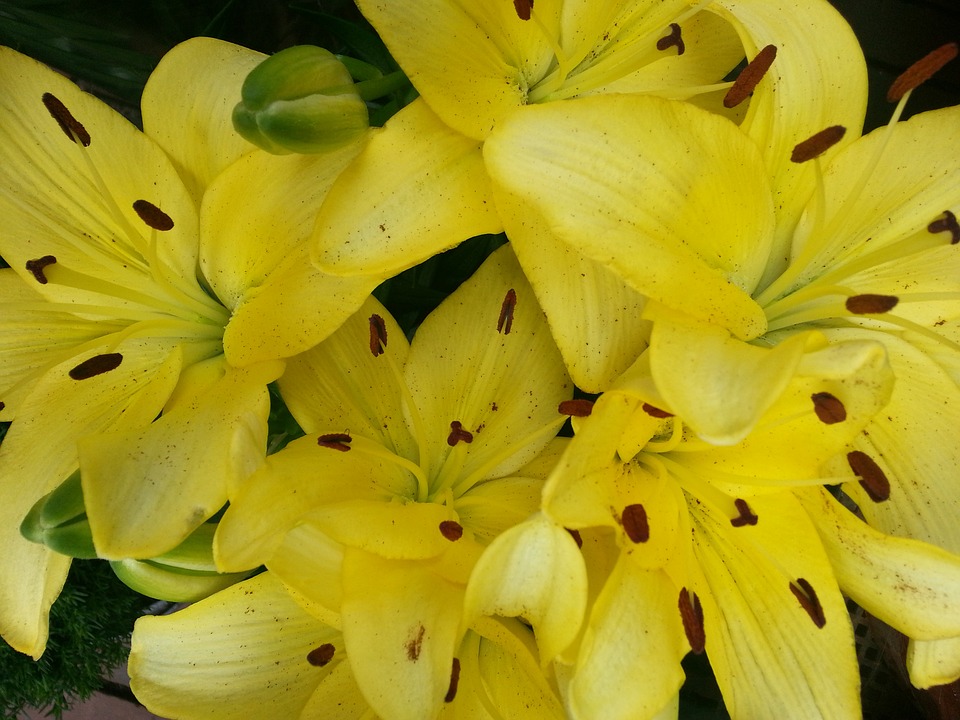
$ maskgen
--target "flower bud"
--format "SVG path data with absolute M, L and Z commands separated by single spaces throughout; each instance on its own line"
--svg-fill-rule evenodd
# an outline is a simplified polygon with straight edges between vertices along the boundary
M 367 130 L 369 123 L 367 108 L 346 68 L 333 54 L 322 48 L 311 46 L 295 46 L 281 51 L 266 59 L 247 76 L 241 91 L 242 100 L 233 111 L 233 126 L 245 139 L 273 154 L 327 152 L 347 145 Z
M 30 541 L 45 545 L 56 552 L 76 558 L 89 559 L 97 557 L 93 543 L 91 530 L 86 517 L 79 470 L 78 470 L 53 491 L 36 502 L 22 522 L 20 529 L 21 535 Z

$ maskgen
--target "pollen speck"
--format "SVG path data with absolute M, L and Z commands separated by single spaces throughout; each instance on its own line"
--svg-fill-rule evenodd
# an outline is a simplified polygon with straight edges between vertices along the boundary
M 408 660 L 415 662 L 417 661 L 420 655 L 423 640 L 425 633 L 425 628 L 421 623 L 415 632 L 407 642 L 405 647 Z

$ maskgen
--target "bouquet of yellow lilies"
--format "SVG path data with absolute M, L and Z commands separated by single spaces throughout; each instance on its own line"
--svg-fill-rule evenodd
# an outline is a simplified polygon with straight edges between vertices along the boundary
M 677 717 L 687 654 L 706 654 L 731 718 L 860 718 L 860 676 L 848 600 L 910 639 L 904 665 L 917 689 L 960 679 L 960 106 L 900 118 L 911 93 L 959 53 L 955 43 L 931 51 L 892 83 L 890 124 L 862 136 L 867 90 L 865 62 L 852 31 L 826 0 L 479 0 L 356 0 L 400 68 L 398 72 L 300 45 L 269 57 L 217 39 L 194 38 L 171 49 L 152 74 L 142 96 L 143 131 L 45 65 L 0 47 L 0 281 L 0 421 L 11 421 L 0 455 L 0 635 L 14 649 L 38 659 L 48 640 L 49 613 L 74 558 L 104 558 L 131 588 L 186 607 L 136 622 L 129 661 L 132 691 L 151 712 L 171 718 L 646 720 Z M 483 252 L 476 271 L 432 310 L 411 316 L 388 302 L 391 283 L 465 241 Z M 285 412 L 289 433 L 273 432 Z

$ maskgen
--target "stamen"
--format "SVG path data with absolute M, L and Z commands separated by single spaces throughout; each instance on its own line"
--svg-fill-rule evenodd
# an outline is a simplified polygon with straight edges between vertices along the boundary
M 0 402 L 0 411 L 2 411 L 5 407 L 5 403 L 1 401 Z M 582 544 L 582 541 L 581 542 Z
M 52 255 L 46 255 L 37 259 L 27 261 L 25 265 L 26 268 L 40 284 L 47 284 L 48 280 L 43 272 L 46 267 L 57 262 L 56 257 Z
M 695 593 L 690 593 L 685 587 L 679 592 L 678 605 L 685 634 L 693 652 L 700 655 L 705 649 L 705 636 L 702 607 L 698 597 Z
M 511 332 L 514 312 L 517 302 L 517 298 L 515 290 L 511 288 L 507 292 L 503 300 L 498 320 L 497 329 L 498 333 L 502 332 L 505 335 Z
M 846 128 L 840 125 L 834 125 L 820 131 L 806 140 L 799 143 L 795 146 L 791 154 L 791 161 L 795 163 L 803 163 L 818 157 L 841 140 L 845 136 Z
M 155 205 L 145 200 L 140 199 L 133 202 L 133 208 L 137 214 L 145 224 L 151 228 L 161 232 L 170 230 L 175 226 L 172 218 Z
M 513 0 L 516 13 L 521 20 L 528 21 L 531 16 L 531 12 L 533 8 L 534 0 Z
M 801 606 L 807 613 L 817 628 L 823 628 L 826 623 L 826 619 L 822 606 L 814 589 L 810 583 L 803 578 L 798 578 L 795 582 L 791 581 L 789 587 L 791 591 L 797 599 Z
M 725 96 L 722 104 L 727 108 L 734 108 L 749 97 L 769 69 L 777 54 L 777 48 L 773 45 L 767 45 L 759 51 L 755 57 L 744 67 Z
M 349 451 L 351 448 L 352 437 L 346 433 L 332 433 L 319 436 L 317 442 L 318 446 L 345 452 Z
M 632 504 L 625 507 L 621 515 L 621 523 L 626 534 L 631 541 L 638 544 L 647 542 L 649 539 L 649 527 L 647 515 L 644 508 L 641 504 Z
M 442 535 L 448 540 L 452 542 L 459 540 L 463 534 L 463 527 L 458 522 L 450 520 L 446 520 L 439 523 L 439 528 Z
M 452 662 L 452 666 L 450 682 L 447 693 L 444 698 L 444 702 L 449 703 L 455 699 L 457 692 L 460 673 L 460 662 L 458 658 L 454 657 Z
M 563 415 L 574 417 L 587 417 L 591 415 L 594 402 L 587 399 L 569 399 L 561 402 L 558 407 L 558 412 Z
M 814 405 L 814 410 L 819 420 L 825 424 L 835 424 L 844 421 L 847 416 L 845 407 L 840 400 L 830 393 L 826 392 L 819 392 L 811 395 L 811 399 Z
M 848 311 L 854 314 L 860 315 L 867 314 L 883 314 L 893 309 L 899 302 L 899 298 L 896 296 L 873 294 L 862 294 L 849 297 L 845 302 L 845 306 Z
M 376 314 L 372 314 L 369 319 L 369 344 L 370 350 L 375 358 L 384 353 L 387 341 L 387 331 L 383 318 Z
M 421 623 L 413 636 L 406 644 L 407 658 L 411 661 L 415 663 L 418 659 L 421 651 L 422 643 L 425 633 L 425 628 Z
M 887 94 L 887 100 L 891 102 L 897 102 L 908 92 L 912 91 L 931 77 L 950 61 L 958 56 L 958 45 L 955 41 L 942 46 L 931 52 L 913 64 L 899 76 L 895 80 L 890 87 Z
M 322 667 L 328 664 L 333 658 L 335 654 L 335 646 L 329 643 L 325 643 L 310 651 L 307 656 L 308 663 L 317 667 Z
M 85 148 L 91 144 L 91 138 L 84 126 L 80 123 L 57 97 L 50 93 L 44 93 L 41 100 L 50 114 L 70 141 L 81 143 Z
M 461 441 L 470 444 L 473 439 L 473 434 L 463 428 L 461 421 L 452 421 L 450 425 L 451 431 L 447 439 L 447 444 L 452 447 L 456 446 Z
M 568 533 L 572 536 L 578 548 L 583 548 L 583 540 L 578 530 L 567 528 L 565 528 Z
M 746 501 L 741 498 L 735 498 L 734 503 L 739 515 L 729 521 L 733 527 L 742 527 L 747 525 L 754 526 L 758 523 L 758 516 L 753 513 Z
M 110 371 L 116 368 L 121 364 L 123 357 L 121 353 L 107 353 L 94 356 L 82 362 L 69 371 L 69 376 L 75 380 L 84 380 Z
M 663 419 L 674 417 L 673 414 L 647 403 L 642 403 L 642 410 L 647 414 L 654 418 Z
M 929 224 L 927 228 L 930 233 L 935 234 L 947 231 L 951 233 L 951 244 L 956 244 L 960 243 L 960 225 L 954 213 L 949 210 L 943 212 L 943 217 L 933 221 Z
M 677 49 L 677 55 L 683 55 L 685 51 L 685 45 L 682 38 L 680 25 L 677 23 L 670 23 L 670 34 L 666 37 L 661 38 L 657 41 L 656 46 L 659 51 L 664 51 L 676 45 Z
M 873 502 L 882 502 L 888 499 L 890 494 L 890 483 L 880 466 L 868 455 L 861 451 L 856 450 L 848 453 L 847 458 L 849 466 L 854 473 L 860 478 L 859 482 Z

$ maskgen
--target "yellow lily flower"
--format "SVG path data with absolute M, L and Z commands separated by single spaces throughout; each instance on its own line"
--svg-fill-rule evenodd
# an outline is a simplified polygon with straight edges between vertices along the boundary
M 0 542 L 5 550 L 0 568 L 0 633 L 14 647 L 37 658 L 44 651 L 48 610 L 65 579 L 69 558 L 19 537 L 18 527 L 32 505 L 81 466 L 85 506 L 98 553 L 105 558 L 152 557 L 173 548 L 226 502 L 228 489 L 260 463 L 264 452 L 269 399 L 266 386 L 283 372 L 282 358 L 303 351 L 330 333 L 361 302 L 377 280 L 331 278 L 311 267 L 304 246 L 315 212 L 334 175 L 354 158 L 360 143 L 326 157 L 281 159 L 256 150 L 232 131 L 229 116 L 244 77 L 263 57 L 257 53 L 211 39 L 194 39 L 171 50 L 151 77 L 143 96 L 145 133 L 50 69 L 11 50 L 0 48 L 0 204 L 5 220 L 0 232 L 0 254 L 12 267 L 0 271 L 0 419 L 14 421 L 0 451 Z
M 365 698 L 380 716 L 392 718 L 433 718 L 442 710 L 461 634 L 463 594 L 473 564 L 491 539 L 537 510 L 542 483 L 562 446 L 554 437 L 566 418 L 557 409 L 572 393 L 572 386 L 534 296 L 509 248 L 504 246 L 422 323 L 410 345 L 387 311 L 373 298 L 325 343 L 291 360 L 279 386 L 291 412 L 308 434 L 269 458 L 232 498 L 215 537 L 215 556 L 222 571 L 264 565 L 292 588 L 326 610 L 325 621 L 342 628 L 353 672 Z
M 810 184 L 809 172 L 791 166 L 778 151 L 793 136 L 810 134 L 824 125 L 823 109 L 839 110 L 848 126 L 861 122 L 866 99 L 866 73 L 855 37 L 829 3 L 738 0 L 707 2 L 629 0 L 602 9 L 581 0 L 532 3 L 501 0 L 477 8 L 446 0 L 400 0 L 388 3 L 365 0 L 358 3 L 422 96 L 391 119 L 333 187 L 316 225 L 314 258 L 320 268 L 346 276 L 374 271 L 390 276 L 474 235 L 507 230 L 521 264 L 550 320 L 553 333 L 577 385 L 598 392 L 629 365 L 643 349 L 648 326 L 641 316 L 643 296 L 533 209 L 495 197 L 490 182 L 501 184 L 501 174 L 552 193 L 548 178 L 540 176 L 524 156 L 512 157 L 507 168 L 484 147 L 506 122 L 547 106 L 561 112 L 566 99 L 631 94 L 691 100 L 739 119 L 764 149 L 776 193 L 788 195 Z M 674 243 L 662 248 L 663 264 L 688 267 L 692 256 L 703 269 L 700 275 L 719 275 L 727 266 Z M 749 317 L 721 277 L 711 277 L 708 287 L 717 291 L 716 305 L 728 301 L 743 333 L 759 321 L 756 313 Z M 554 131 L 542 127 L 543 115 L 533 113 L 528 120 L 535 128 L 527 138 L 550 156 Z M 643 121 L 645 110 L 605 105 L 625 129 Z M 669 276 L 661 281 L 662 293 L 684 297 L 692 283 Z M 753 68 L 732 86 L 722 78 L 745 55 Z M 755 89 L 748 111 L 722 108 L 721 101 L 741 102 Z M 574 164 L 593 165 L 593 147 L 582 149 Z M 715 146 L 723 147 L 729 133 L 719 129 Z M 684 151 L 670 156 L 670 162 L 694 156 Z M 619 165 L 630 164 L 626 152 L 614 158 Z M 808 102 L 816 94 L 824 103 Z

